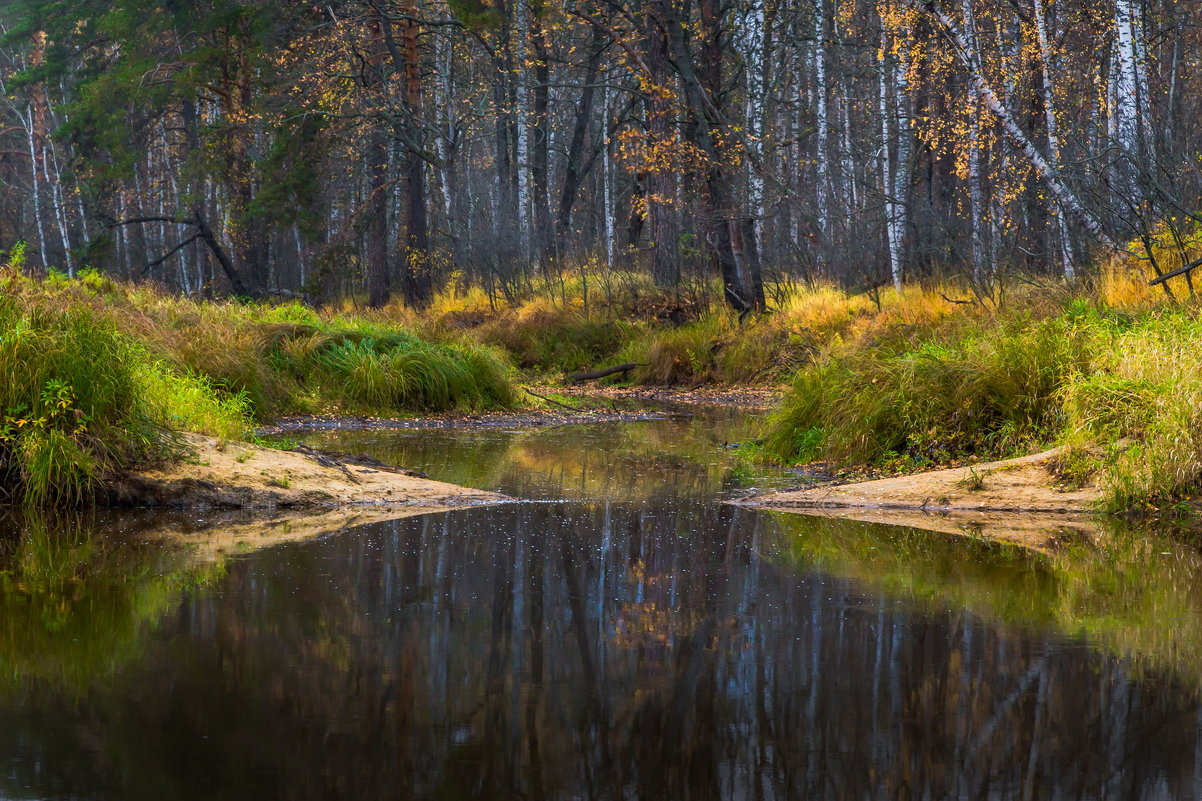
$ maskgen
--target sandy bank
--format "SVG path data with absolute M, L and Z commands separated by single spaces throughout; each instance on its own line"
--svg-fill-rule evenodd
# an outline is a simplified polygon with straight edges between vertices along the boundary
M 1098 528 L 1088 519 L 1101 493 L 1097 486 L 1067 487 L 1060 484 L 1054 470 L 1058 449 L 1019 458 L 850 484 L 806 488 L 774 493 L 739 501 L 740 505 L 898 525 L 1005 540 L 1041 550 L 1051 549 L 1063 539 L 1095 536 Z
M 405 469 L 386 466 L 376 462 L 313 452 L 283 451 L 240 442 L 222 442 L 205 436 L 185 434 L 188 456 L 175 463 L 124 475 L 109 484 L 107 499 L 112 505 L 198 509 L 285 509 L 323 511 L 340 508 L 387 507 L 389 517 L 397 517 L 396 510 L 407 510 L 410 514 L 446 510 L 507 501 L 507 496 L 435 481 Z

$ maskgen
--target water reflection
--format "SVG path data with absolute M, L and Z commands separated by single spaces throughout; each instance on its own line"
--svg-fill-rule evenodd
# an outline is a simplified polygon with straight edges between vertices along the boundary
M 452 431 L 438 429 L 379 431 L 321 431 L 303 437 L 305 442 L 316 447 L 369 454 L 389 463 L 419 469 L 437 479 L 471 487 L 499 491 L 524 499 L 639 501 L 648 498 L 715 498 L 735 489 L 782 488 L 796 483 L 796 476 L 780 470 L 750 464 L 735 457 L 728 446 L 751 436 L 754 429 L 747 417 L 717 410 L 710 413 L 649 423 L 576 425 L 545 429 Z
M 555 500 L 381 522 L 314 542 L 289 544 L 199 568 L 169 551 L 135 547 L 153 526 L 80 519 L 20 522 L 0 550 L 0 797 L 96 799 L 283 798 L 561 799 L 1014 798 L 1112 799 L 1202 797 L 1201 621 L 1197 550 L 1164 538 L 1110 537 L 1103 551 L 1085 541 L 1050 556 L 988 542 L 869 524 L 749 511 L 713 502 L 721 493 L 774 478 L 748 473 L 720 447 L 729 436 L 672 422 L 520 434 L 366 434 L 341 444 L 425 469 L 438 477 Z
M 716 505 L 564 503 L 459 512 L 403 520 L 306 546 L 284 546 L 232 564 L 220 587 L 192 592 L 145 643 L 144 655 L 84 698 L 39 693 L 35 710 L 9 696 L 3 708 L 4 794 L 15 797 L 148 798 L 939 798 L 1179 798 L 1202 788 L 1195 758 L 1199 709 L 1195 696 L 1172 681 L 1133 681 L 1127 661 L 1100 655 L 1046 626 L 997 626 L 975 613 L 891 597 L 853 578 L 786 568 L 795 539 L 768 516 Z

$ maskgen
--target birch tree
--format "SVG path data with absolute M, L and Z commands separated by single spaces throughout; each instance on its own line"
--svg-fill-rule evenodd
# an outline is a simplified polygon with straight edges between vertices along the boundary
M 936 0 L 926 0 L 921 6 L 939 26 L 950 41 L 975 90 L 987 108 L 995 117 L 1049 190 L 1065 210 L 1074 215 L 1083 226 L 1100 242 L 1112 248 L 1117 248 L 1095 216 L 1087 210 L 1035 145 L 997 95 L 984 71 L 980 56 L 956 22 Z
M 1040 86 L 1047 134 L 1049 168 L 1059 171 L 1061 162 L 1059 124 L 1057 120 L 1057 108 L 1054 79 L 1056 60 L 1048 25 L 1046 8 L 1044 0 L 1033 0 L 1033 10 L 1040 56 L 1041 80 Z M 1059 244 L 1063 273 L 1066 278 L 1072 280 L 1075 276 L 1071 236 L 1067 219 L 1057 203 L 1052 202 L 1049 209 L 1054 218 L 1059 235 Z

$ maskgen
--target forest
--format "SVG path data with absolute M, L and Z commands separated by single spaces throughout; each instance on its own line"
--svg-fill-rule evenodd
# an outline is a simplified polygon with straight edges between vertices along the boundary
M 0 465 L 5 493 L 35 505 L 86 500 L 113 471 L 173 454 L 178 430 L 241 439 L 283 415 L 387 416 L 568 405 L 542 392 L 596 372 L 606 385 L 772 387 L 780 403 L 744 449 L 749 459 L 903 472 L 1062 447 L 1056 481 L 1099 486 L 1098 505 L 1115 513 L 1182 502 L 1202 480 L 1202 328 L 1195 311 L 1193 270 L 1202 264 L 1202 6 L 1165 0 L 496 0 L 382 0 L 324 3 L 9 0 L 0 7 L 0 324 L 14 335 L 0 339 Z
M 1202 148 L 1202 0 L 0 0 L 0 799 L 570 799 L 1202 799 Z
M 0 9 L 0 243 L 28 242 L 28 268 L 73 274 L 86 267 L 198 297 L 301 298 L 319 304 L 348 299 L 379 307 L 395 296 L 419 310 L 446 288 L 482 287 L 492 301 L 515 302 L 569 271 L 635 271 L 671 295 L 688 287 L 743 314 L 772 307 L 774 288 L 818 279 L 857 290 L 957 276 L 985 291 L 1008 275 L 1080 276 L 1110 258 L 1148 279 L 1186 269 L 1199 255 L 1202 7 L 1172 0 L 377 0 L 312 4 L 201 0 L 78 2 L 7 0 Z

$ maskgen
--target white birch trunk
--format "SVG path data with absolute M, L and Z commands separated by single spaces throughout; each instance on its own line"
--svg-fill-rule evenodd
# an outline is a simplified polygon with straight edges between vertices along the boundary
M 615 264 L 615 225 L 613 203 L 611 148 L 608 132 L 609 108 L 609 75 L 607 70 L 604 80 L 601 94 L 602 120 L 601 131 L 602 143 L 602 179 L 603 227 L 605 243 L 607 267 L 612 269 Z
M 831 236 L 829 205 L 829 121 L 827 101 L 828 89 L 827 84 L 825 39 L 826 35 L 825 0 L 813 0 L 814 22 L 813 21 L 816 127 L 816 180 L 817 220 L 820 256 L 819 261 L 820 271 L 825 273 L 829 268 L 827 261 Z
M 985 246 L 983 232 L 983 193 L 981 169 L 980 126 L 981 102 L 975 87 L 972 92 L 972 101 L 969 113 L 971 117 L 968 135 L 968 183 L 970 205 L 971 249 L 973 280 L 978 285 L 982 285 L 987 278 Z M 965 28 L 965 34 L 975 52 L 978 47 L 978 34 L 971 0 L 962 0 L 961 5 Z
M 891 64 L 889 57 L 889 38 L 887 29 L 883 26 L 879 59 L 880 79 L 880 109 L 882 121 L 882 180 L 885 203 L 886 235 L 889 253 L 891 278 L 896 289 L 901 290 L 904 266 L 904 233 L 907 225 L 910 177 L 910 164 L 913 135 L 908 102 L 908 57 L 907 44 L 904 39 L 899 40 L 896 64 Z M 896 121 L 896 158 L 891 167 L 889 161 L 889 127 L 890 95 Z
M 1061 157 L 1053 78 L 1056 59 L 1051 43 L 1044 4 L 1044 0 L 1033 0 L 1042 76 L 1042 93 L 1047 132 L 1049 166 L 1058 171 L 1061 166 Z M 1065 278 L 1072 280 L 1075 276 L 1071 237 L 1066 216 L 1054 201 L 1049 203 L 1049 209 L 1055 220 L 1058 232 L 1062 267 Z
M 1115 56 L 1116 60 L 1115 93 L 1116 144 L 1134 159 L 1140 156 L 1141 125 L 1140 116 L 1140 67 L 1137 40 L 1138 17 L 1133 0 L 1115 0 Z
M 298 291 L 303 293 L 307 282 L 307 266 L 306 262 L 305 251 L 300 233 L 299 226 L 294 223 L 291 229 L 293 237 L 296 256 L 297 261 Z M 200 278 L 199 266 L 198 264 L 197 277 Z
M 128 245 L 125 234 L 126 226 L 117 226 L 115 230 L 115 243 L 116 257 L 117 261 L 126 276 L 129 274 Z M 124 190 L 119 190 L 117 197 L 116 211 L 118 220 L 125 218 Z
M 55 211 L 56 219 L 59 229 L 60 238 L 64 251 L 64 257 L 69 277 L 75 277 L 75 267 L 65 200 L 61 180 L 61 170 L 59 166 L 56 150 L 51 142 L 48 147 L 49 153 L 49 158 L 43 158 L 47 175 L 47 181 L 51 188 Z M 50 175 L 50 167 L 53 167 L 53 176 Z
M 443 209 L 450 230 L 453 237 L 458 234 L 452 195 L 453 181 L 450 171 L 450 144 L 455 134 L 455 114 L 452 96 L 451 72 L 453 68 L 453 43 L 448 37 L 438 37 L 436 41 L 438 69 L 436 71 L 437 79 L 435 83 L 435 107 L 444 109 L 443 130 L 436 138 L 436 146 L 440 162 L 438 167 L 443 197 Z
M 899 292 L 902 287 L 902 267 L 899 246 L 900 240 L 895 231 L 895 202 L 893 194 L 893 181 L 890 145 L 892 139 L 890 125 L 889 101 L 892 71 L 888 63 L 888 34 L 886 29 L 882 26 L 881 37 L 881 47 L 879 53 L 879 115 L 881 123 L 881 141 L 879 154 L 882 194 L 884 198 L 884 213 L 887 247 L 889 256 L 891 277 L 895 287 Z
M 897 60 L 894 66 L 894 84 L 897 125 L 897 155 L 893 176 L 893 195 L 895 207 L 895 233 L 899 275 L 902 268 L 901 262 L 904 256 L 904 235 L 909 222 L 909 208 L 911 176 L 911 165 L 914 137 L 909 92 L 908 73 L 910 64 L 909 55 L 909 42 L 903 38 L 899 42 Z
M 765 127 L 765 101 L 764 90 L 765 68 L 765 17 L 764 0 L 749 0 L 749 4 L 742 16 L 741 37 L 741 50 L 746 69 L 746 95 L 745 114 L 747 130 L 747 147 L 753 151 L 750 158 L 746 160 L 748 195 L 748 208 L 753 220 L 752 229 L 757 253 L 762 253 L 762 222 L 764 215 L 764 180 L 756 165 L 761 162 L 762 144 Z
M 34 209 L 34 218 L 38 239 L 38 251 L 42 269 L 48 268 L 46 251 L 44 226 L 42 216 L 42 206 L 41 189 L 39 173 L 39 150 L 36 143 L 33 106 L 29 105 L 27 109 L 27 122 L 26 127 L 31 165 L 31 190 Z
M 1146 79 L 1143 75 L 1143 50 L 1142 22 L 1136 0 L 1115 0 L 1115 44 L 1114 48 L 1112 129 L 1113 143 L 1126 157 L 1119 167 L 1119 186 L 1126 190 L 1128 197 L 1117 199 L 1121 207 L 1128 202 L 1140 203 L 1144 199 L 1137 173 L 1147 156 L 1144 144 L 1147 140 L 1147 128 L 1143 112 L 1147 88 Z
M 516 68 L 516 133 L 517 205 L 517 221 L 521 256 L 530 259 L 530 217 L 531 199 L 529 161 L 528 98 L 527 65 L 529 58 L 529 45 L 530 27 L 527 0 L 515 0 L 516 48 L 517 63 Z

